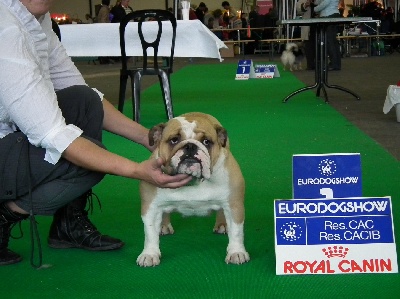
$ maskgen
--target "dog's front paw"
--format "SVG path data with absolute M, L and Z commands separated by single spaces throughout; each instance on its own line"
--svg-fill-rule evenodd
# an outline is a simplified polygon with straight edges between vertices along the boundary
M 227 257 L 226 255 L 225 262 L 228 264 L 242 264 L 248 262 L 250 259 L 248 252 L 247 253 L 244 249 L 243 251 L 232 252 L 228 252 Z
M 139 256 L 137 259 L 137 265 L 141 266 L 142 267 L 151 267 L 156 266 L 160 264 L 160 259 L 161 255 L 158 251 L 158 253 L 154 252 L 147 252 L 143 251 Z
M 174 234 L 174 230 L 172 225 L 171 224 L 171 223 L 167 224 L 168 225 L 162 224 L 161 226 L 160 235 L 165 235 Z

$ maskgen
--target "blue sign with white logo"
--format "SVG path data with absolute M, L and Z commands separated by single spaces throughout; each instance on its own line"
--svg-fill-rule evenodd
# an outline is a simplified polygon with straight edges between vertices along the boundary
M 275 218 L 276 240 L 276 245 L 310 245 L 333 244 L 361 244 L 384 243 L 394 243 L 394 235 L 392 217 L 391 202 L 390 197 L 385 197 L 381 198 L 360 198 L 322 199 L 275 200 Z
M 253 66 L 252 60 L 239 60 L 238 63 L 235 80 L 246 80 L 250 78 L 250 74 L 252 70 Z
M 362 197 L 361 165 L 361 161 L 360 154 L 336 154 L 314 155 L 293 155 L 293 198 L 331 198 Z

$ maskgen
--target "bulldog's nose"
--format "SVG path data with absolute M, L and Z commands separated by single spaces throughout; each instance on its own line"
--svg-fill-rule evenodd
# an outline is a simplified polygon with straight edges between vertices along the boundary
M 189 143 L 185 145 L 184 148 L 187 155 L 191 156 L 195 154 L 196 154 L 197 150 L 197 146 L 196 145 L 192 143 Z

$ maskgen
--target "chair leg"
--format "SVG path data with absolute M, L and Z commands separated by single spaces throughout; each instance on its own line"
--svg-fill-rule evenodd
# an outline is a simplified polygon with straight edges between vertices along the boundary
M 171 93 L 170 84 L 170 79 L 169 75 L 165 72 L 161 71 L 158 76 L 159 76 L 159 79 L 163 97 L 164 101 L 165 108 L 166 114 L 168 119 L 172 119 L 174 117 L 173 113 L 173 109 Z
M 140 101 L 141 83 L 141 79 L 142 75 L 140 72 L 136 72 L 132 80 L 132 88 L 133 98 L 132 96 L 133 108 L 134 119 L 138 124 L 140 121 Z
M 119 96 L 118 109 L 121 113 L 123 113 L 123 109 L 125 100 L 126 84 L 127 86 L 128 75 L 122 75 L 121 73 L 120 78 Z

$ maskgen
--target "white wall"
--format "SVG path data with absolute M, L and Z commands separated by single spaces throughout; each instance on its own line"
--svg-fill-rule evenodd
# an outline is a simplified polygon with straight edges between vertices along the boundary
M 64 13 L 68 14 L 72 18 L 76 18 L 80 19 L 84 21 L 86 19 L 84 17 L 86 13 L 89 13 L 90 9 L 89 4 L 89 0 L 54 0 L 53 4 L 52 13 Z M 135 10 L 151 8 L 165 9 L 165 0 L 130 0 L 130 6 Z M 204 2 L 211 11 L 218 8 L 223 8 L 220 6 L 223 0 L 196 0 L 191 3 L 199 5 L 200 2 Z M 232 6 L 240 11 L 242 0 L 228 0 L 231 5 Z M 92 0 L 93 9 L 92 7 L 93 14 L 95 13 L 94 6 L 97 4 L 101 4 L 101 0 Z M 173 6 L 173 0 L 169 0 L 169 6 Z M 111 0 L 111 5 L 115 4 L 116 0 Z M 253 1 L 247 1 L 249 3 Z

